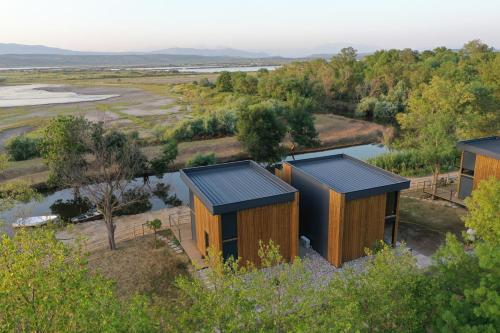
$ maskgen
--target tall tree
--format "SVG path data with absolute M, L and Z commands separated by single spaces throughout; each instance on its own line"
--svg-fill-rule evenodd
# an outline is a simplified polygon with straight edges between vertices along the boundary
M 423 158 L 432 166 L 433 174 L 433 196 L 436 196 L 438 176 L 440 172 L 442 160 L 455 153 L 455 146 L 463 120 L 471 110 L 471 104 L 474 100 L 474 96 L 468 91 L 466 85 L 461 83 L 455 84 L 447 80 L 436 77 L 428 85 L 424 85 L 418 90 L 413 92 L 408 101 L 408 113 L 399 114 L 397 119 L 403 131 L 403 136 L 401 140 L 401 146 L 407 148 L 415 148 L 421 153 Z
M 123 208 L 143 199 L 142 197 L 135 197 L 130 195 L 131 191 L 143 193 L 146 188 L 149 192 L 148 183 L 138 184 L 133 181 L 134 177 L 139 173 L 147 169 L 147 160 L 140 150 L 136 137 L 115 131 L 106 132 L 103 123 L 91 123 L 81 118 L 68 117 L 64 118 L 57 118 L 51 123 L 46 131 L 44 156 L 54 175 L 60 175 L 60 181 L 80 189 L 88 198 L 103 214 L 108 234 L 109 247 L 113 250 L 117 249 L 114 235 L 116 226 L 113 221 L 113 214 Z M 61 152 L 58 156 L 57 143 L 61 143 Z
M 283 150 L 281 146 L 281 142 L 286 132 L 286 128 L 282 121 L 278 118 L 277 114 L 281 112 L 279 104 L 274 102 L 265 102 L 251 106 L 241 112 L 237 125 L 238 133 L 238 139 L 252 158 L 259 162 L 272 163 L 281 160 Z
M 79 190 L 80 182 L 78 176 L 87 169 L 88 165 L 85 156 L 88 148 L 86 144 L 89 140 L 89 133 L 88 129 L 92 126 L 90 122 L 83 117 L 71 116 L 58 116 L 50 121 L 44 132 L 41 148 L 42 156 L 49 169 L 49 181 L 54 184 L 63 187 L 73 187 L 75 191 L 75 200 L 80 196 Z
M 296 94 L 292 94 L 288 99 L 285 109 L 284 114 L 287 124 L 288 131 L 293 142 L 305 147 L 315 147 L 319 145 L 320 141 L 318 137 L 318 133 L 315 127 L 313 113 L 316 107 L 315 103 L 312 99 L 301 97 Z
M 233 90 L 233 86 L 232 77 L 231 73 L 227 71 L 222 71 L 217 78 L 216 83 L 216 88 L 221 92 L 232 92 Z

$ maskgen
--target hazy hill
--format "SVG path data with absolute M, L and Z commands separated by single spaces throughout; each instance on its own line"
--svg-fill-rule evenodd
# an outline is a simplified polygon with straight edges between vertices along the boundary
M 215 56 L 211 57 L 192 55 L 139 54 L 101 55 L 68 55 L 46 54 L 5 54 L 0 56 L 0 68 L 31 67 L 97 67 L 128 66 L 132 67 L 143 66 L 153 67 L 166 66 L 184 66 L 207 65 L 268 65 L 288 63 L 292 60 L 278 57 L 260 58 L 250 58 Z
M 0 54 L 49 54 L 68 55 L 79 54 L 83 52 L 81 52 L 63 49 L 59 48 L 49 47 L 41 45 L 29 45 L 9 43 L 0 43 Z

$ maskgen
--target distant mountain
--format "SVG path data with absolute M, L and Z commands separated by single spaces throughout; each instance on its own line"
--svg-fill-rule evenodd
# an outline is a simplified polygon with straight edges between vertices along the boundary
M 265 58 L 270 56 L 263 52 L 253 52 L 229 48 L 204 49 L 188 48 L 170 48 L 148 52 L 98 52 L 76 51 L 39 45 L 28 45 L 9 43 L 0 43 L 0 54 L 9 54 L 26 55 L 30 54 L 45 55 L 49 54 L 60 55 L 141 55 L 148 54 L 183 55 L 205 56 L 212 57 L 230 57 L 253 58 Z
M 41 45 L 28 45 L 9 43 L 0 43 L 0 54 L 47 54 L 68 55 L 83 54 L 83 52 L 73 51 L 59 48 L 49 47 Z
M 0 68 L 52 67 L 64 67 L 71 68 L 90 67 L 94 68 L 99 67 L 157 67 L 180 66 L 222 66 L 227 65 L 248 66 L 278 65 L 288 63 L 293 60 L 279 57 L 255 58 L 249 58 L 218 56 L 178 55 L 156 54 L 127 54 L 93 55 L 79 54 L 75 55 L 53 54 L 0 54 Z
M 157 50 L 148 53 L 155 54 L 182 55 L 212 56 L 210 57 L 217 56 L 240 57 L 243 58 L 263 58 L 271 56 L 267 53 L 261 52 L 253 52 L 236 49 L 228 48 L 207 49 L 185 48 L 166 48 L 168 49 Z

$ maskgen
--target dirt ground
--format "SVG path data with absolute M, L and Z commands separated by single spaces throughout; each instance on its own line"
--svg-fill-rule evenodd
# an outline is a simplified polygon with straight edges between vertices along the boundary
M 466 213 L 465 209 L 442 201 L 430 202 L 429 200 L 406 197 L 402 193 L 400 207 L 400 222 L 398 236 L 399 242 L 403 241 L 410 247 L 427 256 L 432 255 L 445 240 L 446 233 L 451 233 L 460 237 L 465 228 L 463 221 L 461 219 Z
M 112 251 L 105 249 L 91 253 L 88 260 L 89 264 L 89 269 L 93 272 L 99 273 L 112 280 L 116 281 L 117 292 L 119 297 L 127 298 L 137 293 L 151 296 L 164 302 L 170 302 L 175 299 L 178 291 L 174 284 L 176 278 L 180 275 L 188 276 L 190 267 L 189 260 L 185 254 L 176 254 L 167 246 L 163 243 L 158 244 L 158 248 L 154 248 L 154 235 L 147 235 L 136 239 L 123 242 L 118 250 Z

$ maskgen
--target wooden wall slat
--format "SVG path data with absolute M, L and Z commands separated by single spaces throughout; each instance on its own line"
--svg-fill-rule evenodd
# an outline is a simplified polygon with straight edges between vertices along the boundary
M 292 239 L 293 231 L 291 230 L 296 228 L 292 219 L 293 212 L 297 203 L 293 200 L 292 202 L 270 205 L 244 210 L 238 212 L 238 255 L 241 259 L 242 264 L 250 261 L 257 265 L 261 264 L 258 256 L 259 244 L 260 239 L 266 244 L 271 240 L 279 246 L 281 254 L 285 260 L 289 261 L 292 257 L 294 250 L 298 245 L 292 243 L 298 242 L 298 238 Z
M 487 179 L 491 177 L 495 177 L 500 180 L 500 160 L 489 157 L 482 155 L 476 155 L 475 167 L 474 174 L 473 189 L 476 189 L 481 181 Z
M 292 184 L 291 183 L 292 167 L 288 164 L 287 163 L 283 163 L 283 169 L 281 173 L 281 179 L 288 183 L 288 184 Z
M 221 215 L 212 215 L 210 211 L 206 208 L 202 201 L 194 194 L 194 207 L 196 222 L 196 235 L 197 239 L 196 241 L 198 249 L 203 256 L 206 252 L 205 242 L 205 238 L 204 233 L 207 232 L 209 236 L 209 246 L 217 252 L 222 251 L 221 228 Z
M 329 200 L 328 237 L 327 260 L 336 267 L 341 267 L 343 255 L 342 252 L 343 248 L 344 224 L 345 199 L 345 195 L 336 192 L 330 189 Z
M 384 233 L 386 201 L 386 194 L 382 194 L 365 198 L 346 201 L 345 207 L 343 233 L 342 258 L 343 262 L 355 259 L 365 255 L 365 248 L 370 248 L 374 245 L 376 241 L 383 239 Z

